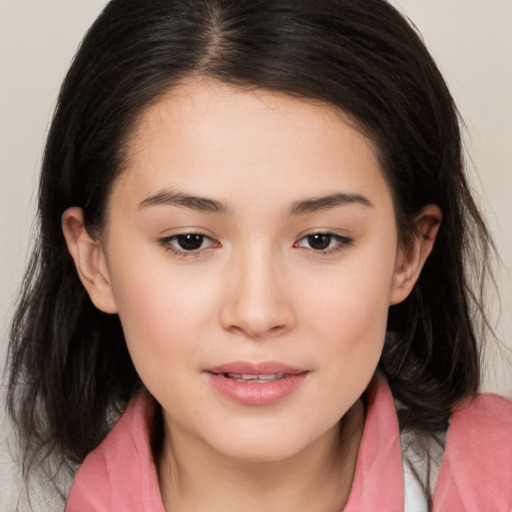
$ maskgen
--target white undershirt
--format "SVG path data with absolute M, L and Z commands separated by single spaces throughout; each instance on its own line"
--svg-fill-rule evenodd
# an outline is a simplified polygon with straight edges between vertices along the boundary
M 441 434 L 437 436 L 437 442 L 426 437 L 421 440 L 420 435 L 412 431 L 406 431 L 401 433 L 401 442 L 403 457 L 404 497 L 404 512 L 429 512 L 429 500 L 425 489 L 434 490 L 444 453 L 447 433 Z

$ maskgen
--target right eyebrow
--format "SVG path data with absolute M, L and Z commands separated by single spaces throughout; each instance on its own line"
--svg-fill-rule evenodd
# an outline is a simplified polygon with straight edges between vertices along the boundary
M 152 206 L 157 206 L 166 205 L 183 207 L 199 211 L 205 212 L 226 214 L 229 213 L 227 206 L 223 203 L 216 200 L 205 197 L 191 195 L 179 192 L 167 191 L 162 191 L 147 198 L 139 203 L 138 208 L 140 209 Z

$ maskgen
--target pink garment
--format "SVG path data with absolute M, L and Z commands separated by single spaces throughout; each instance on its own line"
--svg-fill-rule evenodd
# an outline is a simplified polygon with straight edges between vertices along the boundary
M 494 395 L 482 395 L 454 412 L 451 420 L 445 455 L 439 475 L 434 497 L 434 512 L 512 512 L 512 402 Z M 100 446 L 88 455 L 77 474 L 64 512 L 164 512 L 150 442 L 153 423 L 154 406 L 150 397 L 143 393 L 133 400 L 117 424 Z M 368 387 L 368 405 L 364 431 L 358 457 L 354 480 L 349 500 L 343 512 L 403 512 L 404 497 L 402 455 L 395 405 L 387 383 L 383 378 L 376 377 Z

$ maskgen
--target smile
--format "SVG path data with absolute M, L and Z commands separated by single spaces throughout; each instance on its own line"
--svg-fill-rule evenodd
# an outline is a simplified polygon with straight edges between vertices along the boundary
M 234 362 L 210 369 L 205 372 L 209 376 L 209 381 L 214 390 L 230 400 L 241 404 L 255 406 L 268 405 L 280 401 L 300 388 L 310 371 L 275 362 L 254 363 L 242 362 Z

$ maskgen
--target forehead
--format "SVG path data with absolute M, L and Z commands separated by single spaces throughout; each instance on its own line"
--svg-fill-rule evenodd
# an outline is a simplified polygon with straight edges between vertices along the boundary
M 245 89 L 207 80 L 188 81 L 168 92 L 142 114 L 129 140 L 127 157 L 121 179 L 137 182 L 138 191 L 146 193 L 155 192 L 146 189 L 157 186 L 187 189 L 192 182 L 196 192 L 211 195 L 211 189 L 222 194 L 222 184 L 248 187 L 253 194 L 293 194 L 293 188 L 313 186 L 318 189 L 310 193 L 326 193 L 342 184 L 346 189 L 386 187 L 373 144 L 368 140 L 350 117 L 334 106 L 312 100 L 293 97 L 282 93 L 256 89 Z M 342 179 L 342 183 L 335 183 L 337 179 Z

